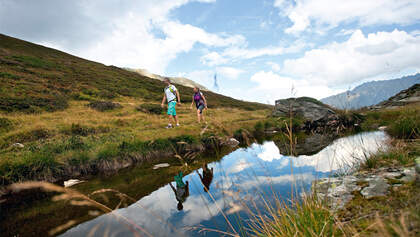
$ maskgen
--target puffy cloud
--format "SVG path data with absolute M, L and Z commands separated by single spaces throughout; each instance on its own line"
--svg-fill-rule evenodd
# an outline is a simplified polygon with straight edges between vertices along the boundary
M 281 13 L 286 15 L 289 18 L 293 25 L 284 31 L 288 33 L 298 33 L 307 29 L 311 26 L 328 28 L 335 27 L 342 23 L 350 23 L 355 22 L 363 26 L 374 25 L 379 24 L 383 25 L 390 24 L 409 24 L 418 22 L 420 19 L 420 2 L 411 0 L 401 0 L 397 1 L 391 0 L 354 0 L 350 1 L 344 0 L 297 0 L 293 1 L 283 0 L 276 0 L 273 5 L 280 9 Z
M 369 34 L 366 37 L 360 30 L 356 30 L 348 40 L 341 43 L 334 42 L 318 48 L 307 51 L 302 57 L 295 59 L 288 59 L 284 61 L 282 73 L 303 79 L 315 85 L 340 86 L 351 84 L 374 76 L 391 74 L 404 70 L 419 68 L 420 54 L 420 36 L 416 35 L 412 35 L 404 31 L 395 30 L 391 32 L 380 32 Z
M 91 1 L 53 1 L 49 0 L 31 1 L 15 0 L 17 1 L 0 1 L 0 31 L 14 36 L 50 46 L 79 56 L 104 63 L 118 66 L 138 68 L 146 68 L 153 72 L 162 74 L 169 62 L 175 58 L 180 53 L 189 51 L 198 43 L 211 47 L 225 47 L 243 44 L 245 40 L 242 36 L 237 35 L 215 34 L 209 33 L 200 28 L 178 22 L 170 19 L 169 15 L 170 11 L 195 0 L 168 0 L 146 1 L 130 1 L 122 2 L 118 0 L 102 1 L 97 0 Z M 197 0 L 195 1 L 210 3 L 216 0 Z
M 306 80 L 297 80 L 294 78 L 278 74 L 271 71 L 259 71 L 251 76 L 250 80 L 257 83 L 257 87 L 253 89 L 252 94 L 260 98 L 259 101 L 272 103 L 273 105 L 275 100 L 284 98 L 306 96 L 313 97 L 319 99 L 341 92 L 341 90 L 329 88 L 328 86 L 324 85 L 319 85 L 316 83 Z
M 216 70 L 197 70 L 186 73 L 181 75 L 197 82 L 211 89 L 213 85 L 214 81 L 214 76 L 216 72 L 218 79 L 223 79 L 234 80 L 238 79 L 241 74 L 245 72 L 244 71 L 240 69 L 232 67 L 218 67 L 214 69 Z
M 217 74 L 221 75 L 226 78 L 231 79 L 238 79 L 239 76 L 244 72 L 243 70 L 231 67 L 217 67 L 216 70 Z
M 278 46 L 270 46 L 259 48 L 248 48 L 245 41 L 240 42 L 238 39 L 238 44 L 233 45 L 232 47 L 228 47 L 220 53 L 216 52 L 210 52 L 201 57 L 201 62 L 207 65 L 212 66 L 217 65 L 224 64 L 241 60 L 250 59 L 265 56 L 274 56 L 293 53 L 299 52 L 301 50 L 306 46 L 306 44 L 298 41 L 293 43 L 290 47 Z
M 266 64 L 271 67 L 273 71 L 280 71 L 281 68 L 279 64 L 274 62 L 267 62 Z

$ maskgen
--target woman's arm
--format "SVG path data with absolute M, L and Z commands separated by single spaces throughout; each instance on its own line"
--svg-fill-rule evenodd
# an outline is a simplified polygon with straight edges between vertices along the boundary
M 207 108 L 207 103 L 206 99 L 204 95 L 202 95 L 203 100 L 205 105 L 205 108 Z
M 194 104 L 194 94 L 192 97 L 192 102 L 190 107 L 192 110 L 192 108 Z

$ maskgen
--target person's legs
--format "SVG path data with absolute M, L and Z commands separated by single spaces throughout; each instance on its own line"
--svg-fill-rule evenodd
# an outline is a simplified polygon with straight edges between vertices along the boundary
M 201 119 L 200 109 L 197 109 L 197 120 L 199 124 L 201 122 L 200 118 Z
M 178 117 L 177 115 L 172 116 L 174 117 L 174 121 L 175 121 L 177 126 L 179 126 L 179 122 Z
M 176 108 L 175 110 L 176 102 L 172 101 L 173 102 L 169 102 L 168 106 L 168 110 L 167 114 L 169 115 L 169 123 L 168 127 L 172 127 L 172 123 L 176 124 L 178 127 L 179 123 L 178 118 L 176 114 Z
M 205 122 L 203 114 L 204 106 L 205 105 L 200 105 L 199 107 L 198 105 L 197 112 L 197 118 L 199 123 L 200 123 L 202 119 L 203 122 Z
M 201 112 L 201 119 L 205 124 L 206 122 L 204 114 L 205 109 L 204 108 Z
M 168 119 L 169 117 L 169 124 L 171 124 L 175 122 L 174 116 L 170 115 L 169 115 Z

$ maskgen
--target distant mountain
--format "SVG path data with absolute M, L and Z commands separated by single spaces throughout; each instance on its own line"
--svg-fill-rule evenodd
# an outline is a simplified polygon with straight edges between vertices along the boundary
M 420 73 L 415 74 L 417 75 L 408 76 L 397 79 L 377 81 L 373 81 L 364 83 L 356 87 L 352 90 L 328 97 L 321 99 L 322 102 L 339 109 L 357 109 L 362 107 L 375 105 L 393 96 L 399 92 L 408 88 L 415 84 L 420 83 Z
M 405 90 L 403 90 L 397 94 L 382 102 L 369 108 L 373 109 L 394 108 L 408 105 L 413 104 L 420 104 L 420 84 L 416 84 Z
M 144 69 L 138 69 L 124 68 L 129 71 L 135 72 L 143 76 L 144 76 L 162 81 L 166 78 L 170 79 L 173 83 L 182 85 L 184 86 L 193 88 L 194 87 L 199 87 L 201 90 L 205 91 L 209 91 L 208 90 L 206 87 L 187 78 L 181 77 L 166 77 L 159 75 L 151 73 L 148 71 Z

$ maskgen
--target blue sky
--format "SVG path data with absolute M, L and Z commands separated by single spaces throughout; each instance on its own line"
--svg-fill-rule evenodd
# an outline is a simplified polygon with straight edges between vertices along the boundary
M 6 34 L 59 49 L 81 57 L 116 66 L 146 69 L 154 73 L 171 76 L 185 76 L 213 90 L 213 75 L 217 73 L 221 93 L 240 99 L 270 103 L 277 99 L 293 96 L 311 96 L 319 99 L 345 90 L 366 81 L 395 78 L 420 71 L 420 1 L 406 0 L 354 0 L 350 1 L 340 0 L 331 1 L 323 0 L 158 0 L 151 1 L 93 0 L 88 1 L 40 0 L 35 3 L 29 0 L 0 0 L 0 33 Z

